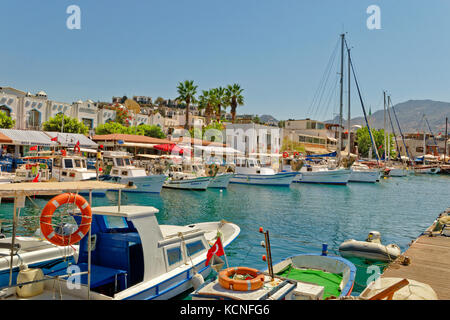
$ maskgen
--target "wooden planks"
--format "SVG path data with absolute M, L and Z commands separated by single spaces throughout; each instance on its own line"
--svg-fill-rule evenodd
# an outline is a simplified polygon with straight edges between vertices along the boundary
M 404 266 L 398 263 L 392 263 L 383 273 L 382 277 L 395 277 L 411 279 L 430 285 L 435 291 L 440 300 L 450 300 L 450 237 L 440 236 L 435 236 L 431 237 L 427 235 L 422 235 L 416 240 L 404 254 L 412 259 L 409 266 Z

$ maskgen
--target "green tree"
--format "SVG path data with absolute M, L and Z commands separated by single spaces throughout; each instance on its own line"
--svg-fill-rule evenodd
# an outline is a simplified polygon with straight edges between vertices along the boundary
M 210 124 L 213 113 L 214 107 L 216 104 L 216 97 L 213 90 L 203 90 L 201 95 L 199 97 L 198 101 L 200 110 L 203 109 L 205 110 L 206 124 L 206 126 Z
M 226 92 L 224 88 L 220 87 L 212 89 L 211 88 L 212 93 L 215 97 L 215 107 L 216 119 L 219 123 L 220 122 L 222 109 L 223 107 L 225 109 L 228 105 L 228 101 L 226 96 Z
M 60 132 L 62 128 L 64 133 L 73 133 L 88 134 L 89 130 L 87 126 L 83 123 L 74 118 L 69 117 L 59 113 L 47 121 L 43 123 L 43 128 L 45 131 Z
M 185 129 L 189 130 L 190 125 L 189 124 L 189 118 L 190 104 L 192 103 L 196 103 L 196 100 L 195 96 L 197 92 L 197 86 L 195 85 L 194 84 L 193 80 L 185 80 L 184 82 L 180 82 L 177 87 L 177 91 L 179 95 L 176 99 L 183 103 L 185 103 L 186 107 L 186 120 Z
M 14 120 L 5 113 L 1 111 L 0 112 L 0 128 L 2 128 L 9 129 L 14 127 L 15 125 L 15 120 Z
M 374 151 L 372 145 L 369 132 L 366 126 L 357 130 L 356 135 L 356 142 L 358 146 L 358 151 L 362 157 L 368 157 L 370 148 L 372 147 L 372 157 L 376 157 L 375 149 Z M 384 129 L 377 130 L 372 128 L 372 135 L 374 139 L 379 156 L 383 157 L 384 152 L 385 148 L 384 143 L 385 145 L 384 136 Z M 394 138 L 393 134 L 388 135 L 388 142 L 390 145 L 390 149 L 391 157 L 395 157 L 396 155 L 394 143 L 393 137 Z
M 239 84 L 234 84 L 232 85 L 228 85 L 226 89 L 226 94 L 227 104 L 231 107 L 232 123 L 235 123 L 236 111 L 237 106 L 242 106 L 244 103 L 244 98 L 242 94 L 242 93 L 244 89 L 241 88 Z
M 126 127 L 119 123 L 115 122 L 107 122 L 109 123 L 102 124 L 98 126 L 95 130 L 96 134 L 100 135 L 109 134 L 116 134 L 114 133 L 122 134 L 126 134 L 130 133 L 130 128 Z
M 255 117 L 253 117 L 252 121 L 257 124 L 260 124 L 261 122 L 261 121 L 258 115 L 255 115 Z
M 137 125 L 136 131 L 138 135 L 142 135 L 150 137 L 158 138 L 162 139 L 166 137 L 165 135 L 159 126 L 154 125 L 150 125 L 142 124 L 138 126 Z

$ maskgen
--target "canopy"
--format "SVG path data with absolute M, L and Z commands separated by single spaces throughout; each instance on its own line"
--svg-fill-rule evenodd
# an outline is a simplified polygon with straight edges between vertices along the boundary
M 184 152 L 186 152 L 190 155 L 190 151 L 186 149 L 184 149 L 176 145 L 172 144 L 162 144 L 160 145 L 156 145 L 152 148 L 165 152 L 176 153 L 180 154 L 184 154 Z
M 17 145 L 29 145 L 33 146 L 35 145 L 42 146 L 46 146 L 48 147 L 57 145 L 57 142 L 51 141 L 50 137 L 41 131 L 24 130 L 8 129 L 0 129 L 0 133 L 1 133 L 7 137 L 12 140 L 12 144 Z
M 311 158 L 328 157 L 335 157 L 337 156 L 337 152 L 335 150 L 335 152 L 324 154 L 312 155 L 308 155 L 307 158 Z

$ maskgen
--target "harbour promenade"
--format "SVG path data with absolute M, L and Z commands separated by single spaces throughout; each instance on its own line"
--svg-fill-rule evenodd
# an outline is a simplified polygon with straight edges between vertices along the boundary
M 436 221 L 423 233 L 415 240 L 414 240 L 408 249 L 395 261 L 387 267 L 381 277 L 394 277 L 410 279 L 430 285 L 434 290 L 440 300 L 450 300 L 450 237 L 442 235 L 440 230 L 435 232 Z M 401 263 L 405 256 L 410 258 L 410 264 L 404 264 Z M 450 208 L 440 215 L 444 216 L 450 213 Z

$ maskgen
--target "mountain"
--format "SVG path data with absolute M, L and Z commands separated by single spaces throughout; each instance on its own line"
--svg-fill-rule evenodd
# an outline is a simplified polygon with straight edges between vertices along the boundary
M 277 119 L 270 115 L 263 115 L 259 116 L 261 122 L 264 123 L 270 122 L 273 123 L 277 124 L 279 121 Z
M 445 132 L 445 119 L 446 117 L 450 118 L 450 103 L 430 100 L 411 100 L 397 104 L 394 107 L 395 111 L 403 133 L 412 132 L 423 132 L 425 127 L 425 131 L 429 132 L 428 126 L 424 120 L 423 115 L 425 114 L 427 120 L 434 134 L 443 133 Z M 384 110 L 379 110 L 371 114 L 370 121 L 371 127 L 379 129 L 384 127 Z M 351 120 L 351 125 L 359 125 L 366 126 L 364 117 L 357 117 L 352 119 Z M 392 109 L 390 111 L 392 120 L 394 124 L 394 129 L 398 135 L 398 128 Z M 328 123 L 338 123 L 338 117 L 333 120 L 325 121 Z M 389 119 L 387 118 L 387 125 L 390 129 Z M 346 125 L 346 121 L 344 119 L 344 125 Z M 366 110 L 367 114 L 370 110 Z

